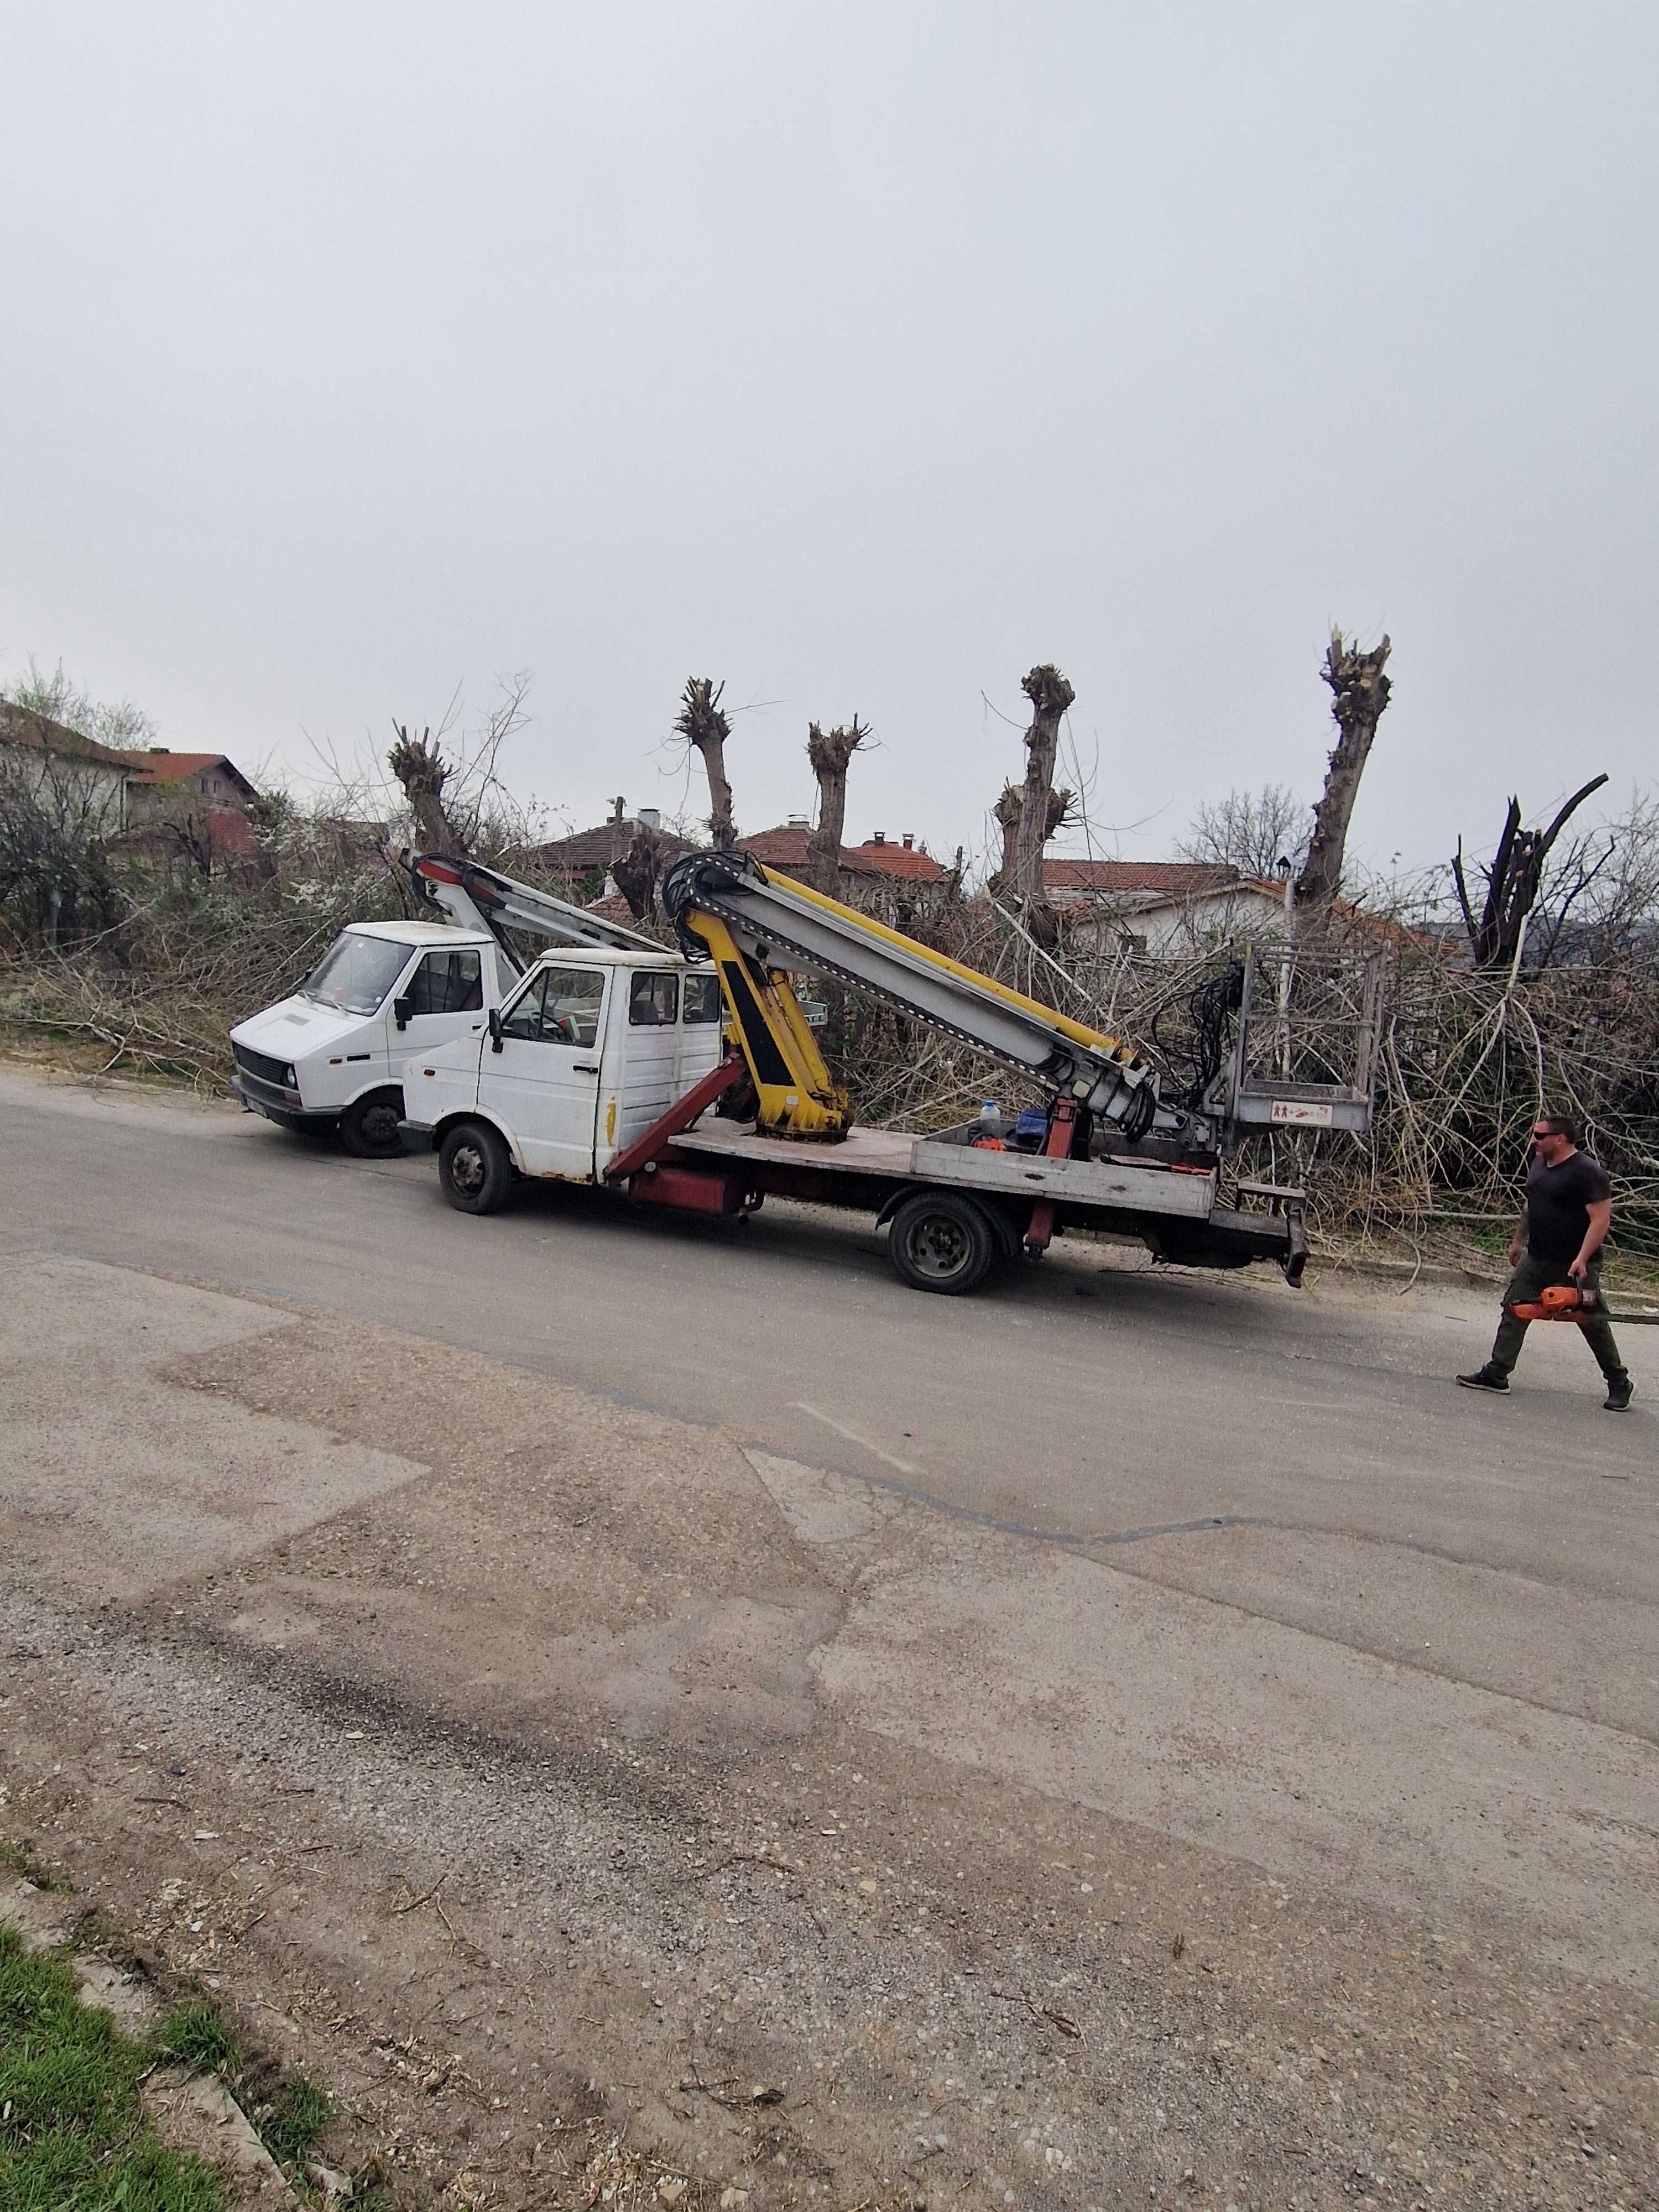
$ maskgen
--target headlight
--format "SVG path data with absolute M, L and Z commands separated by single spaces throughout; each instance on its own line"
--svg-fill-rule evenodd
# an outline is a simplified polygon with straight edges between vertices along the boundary
M 287 1087 L 295 1089 L 299 1087 L 296 1070 L 291 1063 L 283 1066 L 283 1081 Z

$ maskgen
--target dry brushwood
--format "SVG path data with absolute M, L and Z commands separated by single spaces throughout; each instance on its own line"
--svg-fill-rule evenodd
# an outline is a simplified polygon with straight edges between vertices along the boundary
M 719 705 L 725 686 L 707 678 L 688 679 L 674 727 L 702 757 L 708 778 L 711 807 L 708 823 L 713 843 L 717 849 L 732 849 L 737 843 L 732 792 L 725 770 L 724 746 L 731 733 L 730 719 Z

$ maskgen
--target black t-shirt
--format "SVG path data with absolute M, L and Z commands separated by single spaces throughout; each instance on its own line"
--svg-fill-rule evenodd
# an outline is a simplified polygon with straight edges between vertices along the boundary
M 1611 1197 L 1610 1180 L 1598 1162 L 1588 1154 L 1577 1151 L 1553 1168 L 1534 1155 L 1528 1174 L 1526 1200 L 1528 1252 L 1532 1257 L 1565 1268 L 1578 1255 L 1589 1227 L 1589 1206 Z

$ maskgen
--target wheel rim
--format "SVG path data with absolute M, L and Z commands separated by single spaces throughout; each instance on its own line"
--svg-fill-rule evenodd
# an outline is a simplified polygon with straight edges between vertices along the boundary
M 965 1227 L 948 1215 L 939 1214 L 925 1217 L 915 1224 L 908 1240 L 908 1256 L 916 1271 L 933 1281 L 946 1281 L 963 1273 L 971 1260 L 972 1243 Z
M 386 1102 L 369 1105 L 362 1117 L 362 1129 L 367 1141 L 378 1147 L 389 1146 L 398 1139 L 399 1110 Z
M 476 1196 L 483 1189 L 486 1175 L 486 1164 L 482 1151 L 476 1145 L 466 1143 L 457 1146 L 450 1158 L 450 1177 L 453 1187 L 465 1196 Z

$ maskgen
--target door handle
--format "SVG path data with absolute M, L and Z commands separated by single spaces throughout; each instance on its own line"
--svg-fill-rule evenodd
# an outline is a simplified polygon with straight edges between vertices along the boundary
M 572 1063 L 572 1072 L 577 1073 L 598 1074 L 599 1071 L 598 1064 Z

